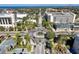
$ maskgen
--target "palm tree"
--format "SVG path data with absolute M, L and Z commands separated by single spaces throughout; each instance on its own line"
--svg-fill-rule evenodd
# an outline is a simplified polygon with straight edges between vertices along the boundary
M 13 27 L 9 27 L 9 31 L 13 31 Z
M 55 35 L 55 33 L 50 31 L 48 31 L 46 35 L 46 38 L 50 40 L 50 39 L 54 39 Z
M 28 14 L 25 18 L 24 16 L 22 22 L 24 23 L 28 18 L 29 20 L 29 16 Z
M 28 43 L 26 47 L 29 52 L 31 51 L 32 47 L 29 43 Z
M 30 37 L 28 33 L 27 33 L 24 38 L 26 41 L 26 46 L 30 41 Z
M 64 43 L 65 44 L 67 40 L 71 39 L 70 38 L 70 36 L 68 35 L 59 35 L 59 41 L 60 43 Z
M 22 30 L 25 31 L 26 29 L 26 28 L 25 24 L 22 24 Z
M 6 29 L 4 27 L 0 26 L 0 31 L 4 31 Z
M 3 40 L 0 36 L 0 43 L 2 43 L 2 39 Z
M 10 37 L 11 37 L 9 33 L 7 31 L 6 35 L 7 39 Z
M 27 22 L 28 24 L 27 20 L 29 19 L 29 15 L 26 16 L 28 17 L 23 17 L 22 26 L 22 28 L 26 30 L 27 28 Z
M 15 39 L 17 46 L 21 46 L 22 39 L 20 33 L 16 33 L 15 38 Z
M 21 31 L 22 29 L 22 24 L 23 23 L 19 22 L 18 21 L 17 26 L 18 31 Z

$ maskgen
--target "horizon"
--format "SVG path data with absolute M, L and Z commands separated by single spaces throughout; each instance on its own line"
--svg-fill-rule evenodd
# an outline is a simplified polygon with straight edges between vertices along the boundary
M 79 7 L 79 4 L 0 4 L 0 8 L 60 8 L 58 7 L 62 8 L 63 6 L 63 8 L 68 7 Z

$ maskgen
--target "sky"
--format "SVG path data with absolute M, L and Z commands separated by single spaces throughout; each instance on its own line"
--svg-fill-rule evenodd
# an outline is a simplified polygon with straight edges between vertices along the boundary
M 27 8 L 31 8 L 34 7 L 32 8 L 37 7 L 58 7 L 71 6 L 79 6 L 79 4 L 0 4 L 0 8 L 25 8 L 23 7 Z

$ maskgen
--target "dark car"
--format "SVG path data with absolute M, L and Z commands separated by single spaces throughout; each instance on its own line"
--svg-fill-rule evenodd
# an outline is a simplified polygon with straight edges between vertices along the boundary
M 44 47 L 51 49 L 51 46 L 49 42 L 46 42 L 46 46 Z

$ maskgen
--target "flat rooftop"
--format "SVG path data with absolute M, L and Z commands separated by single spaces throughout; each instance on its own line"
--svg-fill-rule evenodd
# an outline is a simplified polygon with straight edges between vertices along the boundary
M 61 16 L 73 16 L 75 14 L 71 12 L 46 12 L 49 14 L 53 14 L 51 15 L 58 16 L 56 15 Z

